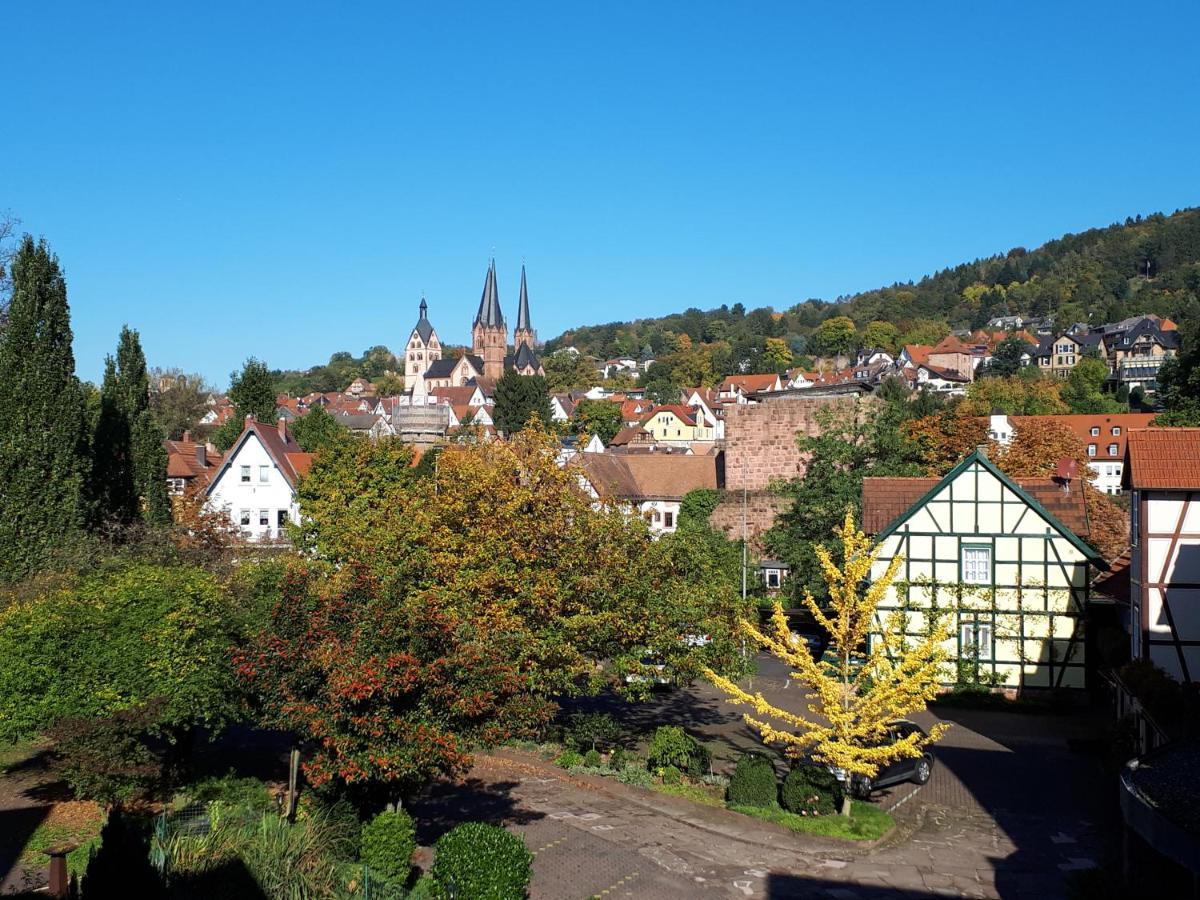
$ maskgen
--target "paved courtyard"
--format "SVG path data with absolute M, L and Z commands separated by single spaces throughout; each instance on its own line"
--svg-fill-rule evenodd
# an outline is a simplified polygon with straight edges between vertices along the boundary
M 722 810 L 625 786 L 610 779 L 573 777 L 531 755 L 504 751 L 480 758 L 466 789 L 442 789 L 421 805 L 420 812 L 430 818 L 428 839 L 457 819 L 483 816 L 506 823 L 523 834 L 535 855 L 533 897 L 542 900 L 599 897 L 692 898 L 699 896 L 761 898 L 822 897 L 848 899 L 944 896 L 1029 899 L 1062 897 L 1068 873 L 1099 861 L 1116 831 L 1096 760 L 1072 750 L 1069 742 L 1094 734 L 1097 720 L 1084 713 L 1062 716 L 950 710 L 941 714 L 955 725 L 936 751 L 939 763 L 928 786 L 903 785 L 880 798 L 881 805 L 894 808 L 899 828 L 879 845 L 870 847 L 799 835 Z M 723 703 L 710 687 L 671 692 L 629 713 L 650 724 L 683 724 L 730 758 L 756 744 L 736 709 Z M 766 667 L 754 684 L 776 702 L 799 696 L 782 672 Z M 917 717 L 926 726 L 937 720 L 929 713 Z

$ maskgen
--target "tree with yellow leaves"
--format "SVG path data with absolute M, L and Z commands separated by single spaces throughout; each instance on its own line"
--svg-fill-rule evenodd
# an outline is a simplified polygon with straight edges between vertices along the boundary
M 794 713 L 769 704 L 760 693 L 749 694 L 729 679 L 708 671 L 708 678 L 735 703 L 751 706 L 757 715 L 745 714 L 745 721 L 758 732 L 765 743 L 779 745 L 790 759 L 809 759 L 846 771 L 848 780 L 855 775 L 874 777 L 882 767 L 900 759 L 920 757 L 926 745 L 938 740 L 948 726 L 938 724 L 927 736 L 918 731 L 892 742 L 886 740 L 889 724 L 911 712 L 923 709 L 938 694 L 938 674 L 947 657 L 942 645 L 949 635 L 946 619 L 930 619 L 921 637 L 909 637 L 905 611 L 892 611 L 878 628 L 878 610 L 904 559 L 894 557 L 883 577 L 863 589 L 879 550 L 856 526 L 849 509 L 839 532 L 845 559 L 840 568 L 826 547 L 815 548 L 831 597 L 825 610 L 806 592 L 804 603 L 819 625 L 831 635 L 830 651 L 822 661 L 814 660 L 805 644 L 794 642 L 780 603 L 776 603 L 770 628 L 760 629 L 743 620 L 740 627 L 757 645 L 792 667 L 791 677 L 808 689 L 806 713 Z M 841 812 L 849 816 L 850 800 L 847 792 Z M 869 648 L 863 653 L 870 632 L 876 632 Z

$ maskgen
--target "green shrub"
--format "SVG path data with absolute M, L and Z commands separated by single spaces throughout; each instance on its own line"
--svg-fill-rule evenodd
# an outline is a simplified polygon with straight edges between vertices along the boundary
M 648 756 L 647 764 L 652 771 L 670 766 L 674 766 L 695 777 L 700 777 L 707 771 L 710 759 L 709 751 L 678 726 L 660 726 L 656 730 L 647 750 Z
M 583 765 L 590 767 L 600 767 L 603 761 L 601 755 L 598 750 L 592 749 L 583 755 Z
M 682 780 L 682 772 L 675 766 L 667 766 L 661 770 L 661 777 L 664 784 L 673 785 L 679 784 Z
M 530 878 L 532 857 L 521 838 L 498 826 L 470 821 L 458 826 L 438 839 L 435 846 L 436 856 L 430 873 L 435 883 L 435 897 L 458 900 L 510 900 L 525 897 Z
M 267 787 L 261 780 L 251 777 L 240 777 L 231 769 L 226 775 L 206 777 L 184 787 L 180 792 L 188 801 L 206 803 L 217 801 L 221 802 L 232 808 L 238 808 L 259 813 L 274 810 L 273 798 Z
M 839 811 L 843 797 L 842 785 L 826 767 L 815 765 L 801 765 L 791 770 L 785 778 L 780 791 L 780 801 L 785 810 L 795 813 L 805 813 L 809 815 L 827 815 Z
M 771 761 L 761 754 L 747 753 L 740 758 L 736 766 L 727 791 L 727 799 L 732 805 L 765 807 L 775 805 L 777 801 L 777 789 L 775 769 Z
M 653 783 L 652 775 L 642 766 L 635 763 L 627 763 L 623 769 L 618 773 L 617 778 L 621 783 L 637 787 L 650 788 Z
M 577 713 L 569 716 L 563 729 L 564 742 L 582 751 L 586 749 L 595 749 L 599 747 L 612 745 L 622 734 L 622 729 L 618 722 L 608 713 Z
M 584 756 L 577 751 L 571 749 L 567 749 L 560 753 L 554 760 L 555 765 L 564 768 L 568 768 L 575 766 L 582 765 L 584 761 Z
M 615 771 L 621 771 L 630 760 L 630 754 L 624 748 L 617 748 L 611 752 L 608 762 L 608 767 Z
M 163 741 L 155 736 L 165 706 L 161 699 L 154 699 L 144 704 L 95 718 L 77 717 L 61 719 L 48 732 L 54 744 L 51 767 L 55 774 L 69 784 L 77 798 L 110 803 L 150 797 L 161 792 L 167 778 Z
M 381 812 L 373 820 L 362 827 L 361 836 L 361 849 L 362 859 L 372 872 L 392 880 L 405 880 L 411 869 L 411 857 L 416 848 L 415 830 L 412 818 L 402 810 Z

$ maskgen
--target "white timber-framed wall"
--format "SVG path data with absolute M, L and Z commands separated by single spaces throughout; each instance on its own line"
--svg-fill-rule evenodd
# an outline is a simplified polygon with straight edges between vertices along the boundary
M 950 638 L 943 644 L 948 656 L 945 682 L 955 682 L 960 661 L 976 666 L 995 687 L 1014 688 L 1085 688 L 1084 620 L 1090 585 L 1090 565 L 1099 555 L 982 454 L 974 452 L 877 536 L 881 551 L 871 573 L 873 580 L 883 576 L 895 555 L 904 557 L 898 576 L 879 606 L 874 634 L 878 635 L 894 611 L 906 612 L 905 633 L 916 639 L 940 616 L 950 617 Z

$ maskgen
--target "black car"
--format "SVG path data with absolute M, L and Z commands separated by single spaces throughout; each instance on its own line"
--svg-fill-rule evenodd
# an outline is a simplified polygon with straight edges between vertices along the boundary
M 872 779 L 859 775 L 852 776 L 851 792 L 858 797 L 866 798 L 875 790 L 905 782 L 913 782 L 919 785 L 927 783 L 931 777 L 934 760 L 933 754 L 926 749 L 920 757 L 899 759 L 885 766 Z M 886 742 L 891 743 L 917 732 L 925 734 L 919 725 L 907 720 L 901 720 L 892 723 L 889 727 L 889 736 Z

